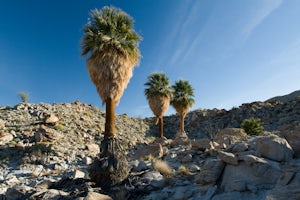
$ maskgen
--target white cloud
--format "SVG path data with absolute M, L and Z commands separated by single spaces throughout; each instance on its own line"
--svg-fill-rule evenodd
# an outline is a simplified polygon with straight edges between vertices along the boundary
M 282 4 L 282 0 L 265 0 L 260 2 L 261 4 L 262 5 L 258 8 L 257 9 L 251 17 L 251 18 L 248 22 L 244 28 L 242 32 L 244 39 L 244 41 L 246 41 L 256 27 L 260 24 L 275 10 Z

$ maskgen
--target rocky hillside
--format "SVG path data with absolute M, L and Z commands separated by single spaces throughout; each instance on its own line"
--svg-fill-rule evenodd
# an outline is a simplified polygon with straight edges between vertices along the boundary
M 60 104 L 19 104 L 13 107 L 6 106 L 0 107 L 0 199 L 150 199 L 261 199 L 300 199 L 300 98 L 295 98 L 287 102 L 274 101 L 249 103 L 230 110 L 197 110 L 189 113 L 186 119 L 186 130 L 190 139 L 174 138 L 179 125 L 179 119 L 176 115 L 165 117 L 165 134 L 168 139 L 154 139 L 158 129 L 154 124 L 155 119 L 151 118 L 142 119 L 132 118 L 126 115 L 118 115 L 116 119 L 116 127 L 118 131 L 118 137 L 132 167 L 129 177 L 123 183 L 112 188 L 108 192 L 96 187 L 89 181 L 88 168 L 99 152 L 99 145 L 103 137 L 105 113 L 94 106 L 79 102 Z M 261 118 L 267 131 L 256 137 L 247 135 L 239 126 L 243 120 L 251 117 L 257 117 Z
M 298 91 L 295 91 L 289 94 L 281 96 L 277 96 L 272 98 L 266 101 L 269 102 L 276 101 L 280 101 L 285 103 L 290 101 L 298 97 L 300 97 L 300 90 L 296 90 Z

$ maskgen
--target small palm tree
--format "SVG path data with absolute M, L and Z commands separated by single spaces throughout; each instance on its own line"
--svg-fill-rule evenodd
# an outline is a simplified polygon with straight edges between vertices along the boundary
M 172 87 L 173 91 L 173 97 L 171 101 L 171 105 L 175 108 L 176 112 L 180 115 L 180 129 L 177 135 L 181 137 L 187 137 L 187 136 L 184 129 L 184 119 L 189 110 L 193 105 L 195 101 L 194 100 L 194 92 L 192 87 L 189 83 L 188 81 L 180 80 L 176 82 L 175 83 Z
M 165 113 L 168 109 L 172 95 L 171 91 L 170 90 L 170 86 L 168 77 L 163 73 L 159 73 L 155 72 L 148 77 L 148 82 L 145 83 L 146 88 L 144 92 L 147 99 L 150 107 L 154 115 L 156 116 L 159 128 L 159 137 L 163 137 L 163 117 Z
M 102 104 L 106 104 L 106 114 L 104 139 L 101 144 L 101 153 L 104 157 L 108 155 L 114 155 L 114 150 L 116 146 L 114 137 L 116 133 L 115 124 L 115 105 L 119 103 L 121 97 L 132 75 L 134 66 L 138 65 L 140 56 L 140 52 L 138 48 L 138 44 L 141 38 L 133 29 L 133 19 L 125 12 L 117 8 L 104 6 L 101 10 L 96 9 L 90 12 L 91 17 L 83 29 L 84 35 L 82 39 L 82 55 L 87 57 L 87 69 L 91 79 L 95 85 L 98 93 L 102 100 Z M 113 167 L 121 167 L 118 165 L 114 165 Z M 100 179 L 104 177 L 97 177 Z

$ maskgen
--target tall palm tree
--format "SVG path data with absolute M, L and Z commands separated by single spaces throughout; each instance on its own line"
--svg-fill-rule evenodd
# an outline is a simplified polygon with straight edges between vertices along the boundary
M 115 126 L 115 105 L 119 103 L 121 97 L 132 75 L 134 66 L 138 65 L 140 56 L 140 52 L 138 48 L 138 44 L 141 39 L 139 35 L 133 28 L 133 19 L 126 13 L 120 9 L 113 7 L 104 6 L 101 10 L 96 9 L 91 11 L 90 15 L 91 17 L 83 28 L 84 35 L 81 42 L 82 56 L 86 56 L 87 69 L 91 79 L 95 85 L 103 104 L 106 104 L 106 114 L 104 139 L 101 144 L 101 149 L 102 153 L 107 154 L 109 153 L 114 154 L 114 152 L 107 152 L 113 150 L 111 142 L 115 141 L 114 137 L 116 133 Z
M 144 92 L 147 99 L 150 107 L 154 115 L 156 116 L 159 128 L 159 137 L 163 137 L 163 117 L 165 113 L 168 109 L 172 95 L 171 90 L 170 92 L 171 87 L 170 86 L 168 77 L 163 73 L 153 72 L 148 78 L 148 82 L 145 83 L 146 88 Z
M 188 81 L 180 80 L 176 82 L 175 83 L 172 87 L 173 91 L 173 97 L 171 101 L 171 105 L 175 108 L 176 112 L 180 115 L 180 129 L 177 135 L 183 137 L 187 137 L 187 136 L 184 129 L 184 119 L 186 115 L 188 112 L 189 108 L 191 108 L 195 102 L 193 96 L 194 98 L 194 92 L 192 87 L 189 83 Z

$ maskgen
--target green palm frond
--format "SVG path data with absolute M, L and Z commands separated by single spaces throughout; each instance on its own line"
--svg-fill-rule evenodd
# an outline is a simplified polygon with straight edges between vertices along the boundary
M 134 21 L 129 15 L 120 9 L 113 7 L 109 7 L 105 6 L 100 10 L 96 9 L 91 11 L 90 15 L 91 17 L 88 22 L 83 29 L 84 35 L 81 42 L 82 46 L 82 56 L 86 55 L 95 56 L 99 54 L 99 52 L 107 51 L 109 49 L 120 54 L 124 56 L 128 56 L 132 59 L 138 60 L 140 55 L 138 48 L 138 43 L 141 39 L 140 35 L 134 31 L 133 26 Z
M 148 83 L 147 81 L 144 85 L 147 87 L 144 92 L 146 97 L 148 99 L 154 96 L 158 96 L 160 95 L 168 97 L 172 97 L 172 92 L 170 91 L 171 87 L 169 83 L 169 80 L 167 76 L 163 73 L 153 72 L 148 78 Z
M 175 83 L 172 87 L 173 93 L 173 97 L 171 101 L 171 105 L 176 106 L 182 106 L 190 108 L 191 107 L 194 105 L 195 101 L 193 97 L 194 97 L 194 91 L 192 87 L 189 83 L 188 81 L 180 80 L 176 82 Z

